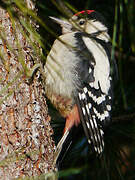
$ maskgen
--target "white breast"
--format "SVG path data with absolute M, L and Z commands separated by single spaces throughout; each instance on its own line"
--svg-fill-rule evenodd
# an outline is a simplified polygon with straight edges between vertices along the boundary
M 56 93 L 59 94 L 66 96 L 71 97 L 71 94 L 75 91 L 77 86 L 78 78 L 79 77 L 75 76 L 76 72 L 75 71 L 75 67 L 77 63 L 76 58 L 77 58 L 75 53 L 74 52 L 73 47 L 77 46 L 76 45 L 75 38 L 73 37 L 73 33 L 69 33 L 59 37 L 64 43 L 56 39 L 49 54 L 47 58 L 47 61 L 45 66 L 46 80 L 46 88 L 51 87 L 50 91 L 51 90 Z M 70 42 L 69 40 L 70 38 Z

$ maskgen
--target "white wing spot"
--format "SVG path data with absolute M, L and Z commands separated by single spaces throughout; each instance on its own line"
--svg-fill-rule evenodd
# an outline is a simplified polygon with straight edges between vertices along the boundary
M 92 71 L 91 67 L 90 69 L 89 67 L 89 73 L 93 72 Z
M 94 112 L 98 118 L 99 120 L 101 118 L 101 114 L 94 108 L 93 109 Z
M 85 115 L 86 113 L 85 109 L 86 108 L 82 107 L 83 114 Z
M 91 98 L 91 94 L 92 95 L 90 91 L 88 91 L 88 94 Z
M 94 87 L 94 83 L 92 82 L 88 84 L 92 87 Z
M 104 133 L 102 129 L 100 129 L 100 132 L 103 137 Z
M 94 136 L 96 142 L 98 142 L 96 133 Z
M 103 113 L 100 118 L 101 121 L 105 119 L 105 115 Z
M 110 82 L 112 79 L 112 77 L 109 77 Z
M 100 155 L 101 152 L 100 147 L 98 147 L 98 152 Z
M 109 99 L 111 99 L 111 96 L 108 96 Z
M 104 100 L 105 102 L 105 95 L 103 95 L 97 98 L 97 104 L 99 104 L 103 102 Z
M 93 130 L 94 126 L 94 125 L 92 120 L 90 120 L 90 123 Z
M 90 114 L 89 110 L 89 106 L 86 104 L 87 113 Z
M 89 90 L 88 93 L 89 97 L 91 97 L 94 101 L 95 103 L 97 99 L 96 96 L 94 96 Z
M 97 127 L 97 123 L 95 119 L 96 118 L 93 118 L 95 126 L 96 129 Z
M 88 128 L 89 130 L 90 126 L 88 122 L 86 122 Z
M 101 121 L 105 119 L 105 117 L 108 117 L 109 116 L 109 112 L 108 111 L 104 111 L 104 113 L 102 114 L 100 119 Z
M 81 101 L 81 94 L 79 92 L 79 98 Z
M 100 146 L 100 151 L 103 152 L 103 148 L 104 147 Z
M 96 109 L 94 107 L 93 109 L 94 113 L 97 114 L 98 113 Z
M 99 97 L 98 98 L 95 96 L 89 91 L 88 92 L 89 97 L 91 97 L 95 103 L 96 102 L 98 104 L 103 103 L 101 102 L 105 101 L 105 95 L 102 95 Z
M 105 117 L 108 117 L 109 115 L 108 111 L 104 111 Z
M 82 96 L 82 99 L 85 99 L 86 97 L 86 96 L 83 92 L 81 96 Z
M 88 91 L 86 87 L 83 88 L 83 89 L 85 93 L 85 95 Z
M 104 140 L 102 140 L 103 148 L 104 146 Z
M 111 111 L 111 106 L 109 105 L 107 105 L 107 110 L 110 111 Z
M 98 148 L 97 150 L 97 147 L 94 147 L 94 148 L 97 153 Z
M 89 110 L 90 109 L 91 109 L 92 106 L 91 103 L 88 103 Z

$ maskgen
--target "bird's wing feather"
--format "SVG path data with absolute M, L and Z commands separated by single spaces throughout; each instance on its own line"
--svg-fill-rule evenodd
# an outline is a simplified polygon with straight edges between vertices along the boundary
M 92 90 L 90 90 L 91 87 L 86 88 L 86 86 L 81 93 L 80 91 L 77 98 L 77 103 L 79 111 L 81 121 L 86 135 L 88 140 L 88 142 L 93 144 L 93 149 L 97 154 L 101 154 L 104 148 L 104 143 L 103 134 L 104 136 L 103 127 L 104 121 L 111 117 L 110 116 L 108 112 L 106 115 L 107 110 L 105 101 L 104 103 L 103 101 L 100 105 L 96 105 L 96 98 L 98 101 L 98 97 L 97 97 L 93 95 L 93 96 L 88 92 L 92 92 Z M 94 96 L 94 100 L 93 99 Z

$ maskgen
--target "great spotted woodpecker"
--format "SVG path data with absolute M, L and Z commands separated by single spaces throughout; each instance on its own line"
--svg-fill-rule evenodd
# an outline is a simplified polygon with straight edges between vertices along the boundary
M 57 147 L 58 152 L 62 147 L 62 145 L 70 130 L 73 125 L 78 125 L 81 120 L 88 141 L 95 152 L 98 156 L 103 152 L 104 146 L 104 126 L 110 122 L 110 116 L 112 105 L 111 106 L 112 100 L 112 80 L 110 70 L 111 48 L 110 38 L 108 34 L 108 29 L 105 23 L 105 21 L 101 14 L 93 10 L 86 10 L 76 13 L 71 19 L 67 20 L 62 20 L 57 18 L 51 17 L 54 21 L 61 25 L 62 29 L 62 35 L 57 39 L 55 41 L 48 55 L 45 67 L 46 79 L 46 93 L 47 97 L 51 100 L 52 104 L 58 109 L 62 116 L 66 118 L 64 134 L 60 142 Z

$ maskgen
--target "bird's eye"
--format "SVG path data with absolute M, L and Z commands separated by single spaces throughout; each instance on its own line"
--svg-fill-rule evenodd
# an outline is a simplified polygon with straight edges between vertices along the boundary
M 79 25 L 83 25 L 85 22 L 85 20 L 80 20 Z

